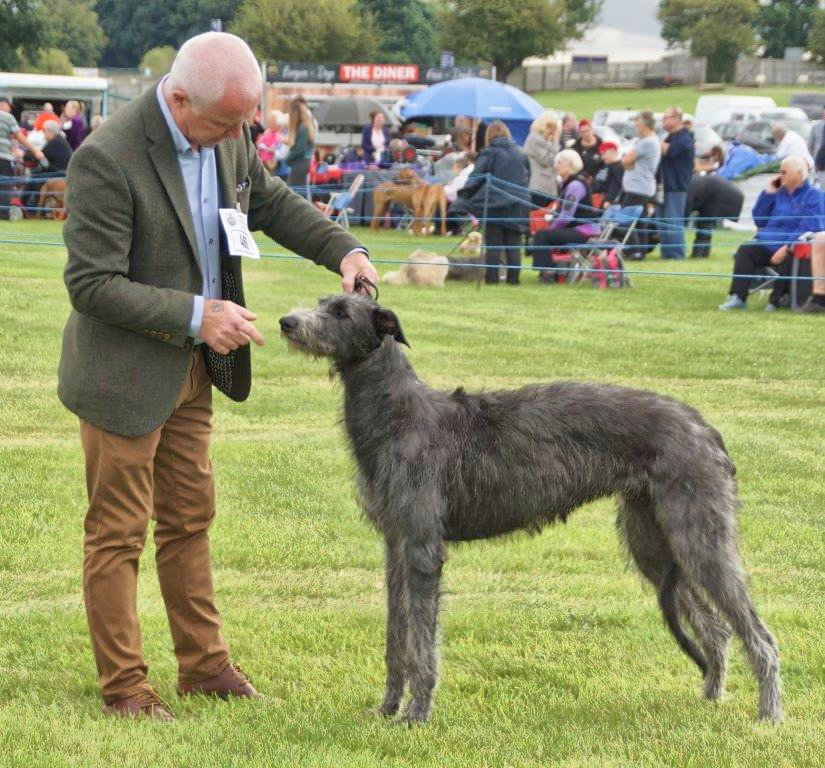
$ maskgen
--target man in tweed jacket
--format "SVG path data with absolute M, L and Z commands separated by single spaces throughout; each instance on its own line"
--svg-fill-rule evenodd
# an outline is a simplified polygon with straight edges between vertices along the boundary
M 240 258 L 230 255 L 217 210 L 223 208 L 247 213 L 249 229 L 262 231 L 294 252 L 341 274 L 343 290 L 352 291 L 357 278 L 378 279 L 360 243 L 264 170 L 245 123 L 261 100 L 261 74 L 253 54 L 242 40 L 229 34 L 209 33 L 192 38 L 183 45 L 167 78 L 119 111 L 79 147 L 68 168 L 68 217 L 64 231 L 69 254 L 64 278 L 73 308 L 64 331 L 58 390 L 60 400 L 79 417 L 89 501 L 84 537 L 84 598 L 106 713 L 173 719 L 172 712 L 149 685 L 136 608 L 137 569 L 150 518 L 154 518 L 157 568 L 179 668 L 179 692 L 252 697 L 258 694 L 229 656 L 213 595 L 208 530 L 216 510 L 210 455 L 212 384 L 234 400 L 247 399 L 251 381 L 249 341 L 264 344 L 253 313 L 245 308 Z

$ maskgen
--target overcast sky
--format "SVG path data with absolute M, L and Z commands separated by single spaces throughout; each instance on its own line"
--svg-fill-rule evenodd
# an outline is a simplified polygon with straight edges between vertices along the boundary
M 599 23 L 584 39 L 571 45 L 570 50 L 609 55 L 612 60 L 624 60 L 658 58 L 666 45 L 659 35 L 660 25 L 655 16 L 659 0 L 605 0 Z

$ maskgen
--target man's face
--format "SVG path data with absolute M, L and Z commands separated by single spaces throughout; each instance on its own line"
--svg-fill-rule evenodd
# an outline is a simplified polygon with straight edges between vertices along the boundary
M 592 126 L 588 125 L 580 126 L 580 136 L 584 141 L 588 142 L 592 140 L 593 136 L 593 131 Z
M 11 112 L 11 106 L 8 102 L 4 100 L 0 100 L 0 112 L 7 112 L 5 113 Z
M 170 93 L 173 107 L 173 116 L 184 134 L 192 143 L 209 148 L 213 147 L 222 140 L 228 138 L 239 139 L 243 131 L 243 124 L 251 118 L 255 111 L 258 101 L 246 99 L 239 94 L 229 91 L 216 103 L 203 107 L 193 107 L 183 91 L 175 89 Z
M 48 128 L 44 128 L 43 132 L 46 140 L 49 141 L 53 140 L 57 136 L 56 132 Z
M 668 110 L 663 114 L 662 123 L 664 128 L 670 133 L 678 129 L 680 122 L 678 115 L 673 110 Z
M 618 151 L 612 148 L 607 148 L 602 153 L 602 157 L 605 163 L 610 164 L 615 163 L 618 159 Z
M 792 191 L 801 186 L 804 180 L 802 172 L 798 169 L 794 169 L 783 164 L 780 168 L 779 172 L 781 181 L 781 186 L 790 191 Z

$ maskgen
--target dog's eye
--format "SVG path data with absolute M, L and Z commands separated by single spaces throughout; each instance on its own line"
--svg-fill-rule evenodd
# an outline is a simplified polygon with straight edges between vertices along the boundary
M 347 319 L 349 316 L 347 310 L 344 306 L 336 306 L 332 312 L 333 316 L 338 319 Z

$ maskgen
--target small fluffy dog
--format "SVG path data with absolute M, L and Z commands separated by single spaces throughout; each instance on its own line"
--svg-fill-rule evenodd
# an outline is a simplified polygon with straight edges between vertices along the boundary
M 484 275 L 482 252 L 483 237 L 479 231 L 472 231 L 460 243 L 458 247 L 458 256 L 452 259 L 446 279 L 456 280 L 481 281 Z M 481 266 L 463 266 L 468 264 L 479 265 Z
M 443 287 L 449 268 L 449 259 L 444 255 L 418 249 L 410 254 L 407 261 L 402 265 L 400 270 L 390 272 L 382 278 L 383 284 L 394 285 L 413 285 Z

